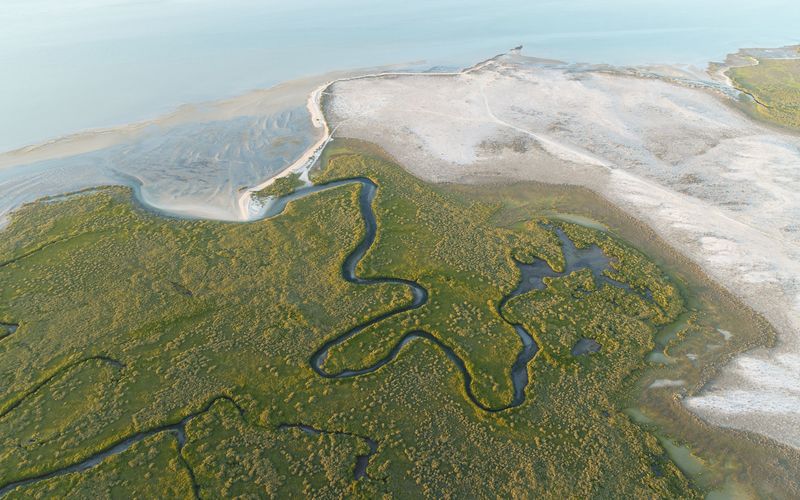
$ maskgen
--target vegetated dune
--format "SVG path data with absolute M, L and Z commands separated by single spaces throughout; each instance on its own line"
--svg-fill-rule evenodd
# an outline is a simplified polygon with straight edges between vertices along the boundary
M 378 143 L 417 176 L 431 181 L 480 182 L 495 179 L 523 179 L 580 185 L 593 189 L 646 223 L 768 319 L 780 333 L 776 348 L 751 351 L 734 359 L 713 384 L 684 404 L 707 420 L 723 425 L 757 432 L 800 448 L 800 370 L 800 212 L 800 138 L 756 123 L 732 107 L 716 82 L 693 81 L 693 75 L 656 77 L 652 73 L 597 67 L 544 63 L 513 54 L 500 57 L 474 71 L 455 76 L 431 75 L 390 76 L 339 82 L 332 86 L 326 114 L 339 135 Z

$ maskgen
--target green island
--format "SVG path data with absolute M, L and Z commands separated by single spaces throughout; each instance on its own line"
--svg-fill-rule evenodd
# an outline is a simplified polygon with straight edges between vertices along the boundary
M 726 73 L 736 87 L 753 98 L 753 103 L 749 111 L 757 117 L 782 126 L 796 129 L 800 128 L 800 48 L 797 48 L 798 57 L 794 59 L 781 59 L 759 58 L 755 59 L 755 64 L 751 65 L 731 68 Z
M 371 145 L 337 140 L 328 147 L 312 180 L 318 184 L 354 179 L 291 201 L 282 213 L 254 223 L 231 223 L 163 218 L 136 205 L 128 188 L 100 189 L 51 203 L 35 202 L 16 212 L 0 243 L 0 495 L 15 498 L 110 496 L 195 498 L 312 496 L 317 497 L 635 497 L 662 498 L 742 495 L 797 496 L 797 452 L 750 435 L 708 426 L 681 407 L 680 398 L 695 391 L 734 353 L 772 341 L 768 326 L 649 233 L 588 191 L 529 183 L 503 186 L 436 186 L 417 180 Z M 607 267 L 569 267 L 567 241 L 578 256 L 590 251 L 607 257 Z M 536 286 L 520 288 L 522 268 L 549 269 Z M 374 215 L 375 231 L 370 237 L 363 204 L 367 185 L 377 186 L 367 210 Z M 346 279 L 345 264 L 364 241 L 371 243 L 354 263 L 355 279 Z M 720 331 L 732 323 L 745 333 L 726 343 Z M 298 186 L 290 180 L 277 191 L 271 196 L 286 196 Z M 520 327 L 536 342 L 526 351 Z M 653 383 L 659 380 L 683 380 L 681 387 Z M 582 341 L 593 348 L 575 351 Z

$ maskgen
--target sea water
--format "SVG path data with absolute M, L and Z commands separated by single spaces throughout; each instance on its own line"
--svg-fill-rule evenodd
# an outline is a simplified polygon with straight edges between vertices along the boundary
M 577 62 L 609 63 L 618 65 L 660 63 L 706 64 L 742 47 L 786 45 L 800 41 L 800 3 L 795 0 L 764 0 L 757 2 L 734 0 L 493 0 L 407 0 L 402 2 L 375 0 L 219 0 L 3 0 L 0 7 L 0 151 L 6 151 L 89 128 L 106 127 L 154 117 L 185 103 L 222 98 L 294 78 L 340 69 L 385 65 L 462 67 L 522 44 L 527 55 Z

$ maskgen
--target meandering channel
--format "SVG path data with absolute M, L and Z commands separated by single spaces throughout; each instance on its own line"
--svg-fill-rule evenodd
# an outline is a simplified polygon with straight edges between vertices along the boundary
M 46 473 L 13 482 L 0 487 L 0 498 L 17 487 L 26 485 L 75 472 L 83 472 L 96 466 L 108 457 L 119 454 L 127 450 L 137 443 L 157 434 L 164 432 L 174 433 L 177 441 L 179 458 L 187 468 L 192 484 L 195 497 L 199 499 L 199 488 L 196 482 L 193 471 L 181 454 L 186 441 L 185 427 L 193 419 L 209 411 L 214 404 L 219 401 L 227 401 L 234 405 L 242 417 L 244 411 L 233 399 L 227 396 L 219 396 L 210 400 L 199 410 L 188 415 L 176 423 L 168 424 L 135 434 L 110 445 L 80 462 Z
M 323 190 L 346 185 L 360 185 L 359 204 L 360 212 L 365 225 L 365 235 L 353 251 L 348 254 L 342 264 L 341 271 L 343 278 L 349 282 L 361 285 L 384 284 L 395 284 L 407 286 L 411 290 L 412 298 L 410 303 L 392 309 L 368 320 L 323 343 L 310 357 L 311 368 L 320 376 L 333 379 L 349 378 L 374 372 L 395 359 L 405 345 L 416 339 L 424 339 L 438 346 L 457 367 L 462 374 L 465 392 L 472 403 L 483 410 L 490 412 L 502 411 L 522 404 L 525 398 L 524 391 L 528 381 L 527 364 L 534 356 L 538 348 L 532 336 L 520 325 L 513 325 L 523 342 L 523 348 L 513 366 L 511 375 L 514 388 L 514 397 L 510 403 L 501 407 L 490 407 L 478 400 L 472 391 L 472 378 L 462 358 L 448 345 L 427 331 L 421 330 L 414 330 L 405 334 L 390 351 L 387 356 L 368 366 L 358 369 L 347 369 L 334 373 L 326 371 L 323 365 L 331 349 L 344 342 L 371 326 L 395 315 L 420 308 L 428 302 L 428 291 L 421 285 L 411 280 L 387 277 L 364 278 L 356 275 L 356 268 L 374 242 L 377 232 L 377 223 L 372 205 L 378 189 L 377 184 L 365 177 L 355 177 L 301 188 L 288 195 L 271 201 L 264 213 L 264 217 L 272 217 L 281 213 L 289 202 Z
M 561 242 L 565 263 L 563 272 L 555 272 L 544 260 L 536 259 L 530 264 L 514 260 L 521 273 L 521 280 L 516 289 L 503 297 L 497 306 L 498 315 L 515 329 L 523 345 L 510 369 L 510 376 L 513 388 L 513 396 L 508 404 L 498 407 L 491 407 L 478 400 L 472 391 L 472 377 L 463 360 L 450 346 L 427 331 L 415 330 L 406 333 L 393 347 L 385 357 L 366 367 L 329 372 L 323 366 L 331 349 L 344 342 L 371 326 L 395 315 L 420 308 L 427 303 L 429 294 L 426 289 L 415 281 L 391 277 L 362 278 L 356 275 L 356 268 L 374 242 L 377 234 L 377 223 L 373 207 L 378 185 L 367 177 L 353 177 L 304 187 L 284 196 L 271 200 L 262 211 L 262 218 L 273 217 L 281 213 L 290 202 L 321 191 L 347 185 L 360 185 L 359 208 L 365 227 L 365 234 L 354 250 L 347 255 L 341 266 L 341 274 L 346 281 L 359 285 L 388 284 L 405 285 L 413 293 L 411 302 L 378 315 L 324 342 L 310 357 L 311 368 L 320 376 L 332 379 L 348 378 L 372 373 L 394 360 L 405 346 L 415 339 L 424 339 L 439 347 L 461 372 L 466 395 L 474 405 L 487 412 L 500 412 L 519 406 L 525 402 L 525 390 L 529 382 L 528 365 L 539 350 L 533 337 L 522 324 L 510 322 L 505 317 L 502 310 L 509 299 L 535 289 L 544 289 L 544 277 L 561 277 L 581 269 L 590 269 L 595 279 L 602 283 L 630 290 L 627 285 L 607 277 L 602 272 L 609 268 L 610 260 L 596 244 L 578 249 L 561 228 L 553 227 Z
M 362 278 L 356 275 L 356 268 L 374 242 L 377 234 L 377 225 L 373 204 L 379 185 L 365 177 L 354 177 L 301 188 L 287 195 L 269 201 L 262 211 L 262 218 L 271 218 L 281 213 L 290 202 L 321 191 L 347 185 L 360 186 L 359 207 L 365 226 L 365 236 L 347 256 L 340 267 L 344 279 L 359 286 L 385 283 L 403 285 L 410 289 L 413 298 L 409 303 L 378 315 L 323 343 L 309 358 L 311 368 L 320 376 L 332 379 L 349 378 L 374 372 L 395 359 L 406 345 L 417 339 L 426 340 L 440 348 L 461 373 L 466 395 L 475 406 L 487 412 L 501 412 L 525 403 L 525 390 L 529 382 L 527 367 L 539 349 L 535 340 L 522 324 L 512 322 L 505 318 L 503 308 L 510 299 L 527 292 L 545 287 L 544 278 L 565 276 L 579 269 L 590 269 L 597 280 L 610 285 L 630 290 L 629 286 L 603 275 L 610 261 L 596 245 L 578 249 L 560 228 L 553 228 L 561 241 L 565 264 L 564 272 L 555 272 L 544 260 L 536 259 L 530 264 L 513 259 L 520 271 L 521 279 L 516 288 L 501 299 L 497 306 L 498 315 L 515 329 L 523 345 L 510 369 L 514 395 L 508 404 L 498 407 L 490 407 L 478 400 L 472 390 L 472 377 L 463 360 L 451 347 L 427 331 L 415 330 L 408 332 L 399 340 L 385 357 L 366 367 L 358 369 L 348 369 L 335 373 L 326 371 L 322 366 L 330 350 L 367 328 L 394 315 L 420 308 L 428 302 L 429 292 L 415 281 L 389 277 Z M 199 410 L 188 415 L 176 423 L 167 424 L 132 435 L 108 446 L 84 460 L 56 470 L 20 480 L 0 486 L 0 498 L 17 487 L 75 472 L 82 472 L 94 467 L 109 457 L 124 452 L 135 444 L 163 431 L 175 433 L 178 445 L 179 458 L 186 467 L 191 480 L 195 496 L 199 498 L 199 488 L 192 469 L 181 453 L 186 441 L 185 427 L 193 419 L 207 412 L 217 401 L 227 401 L 234 405 L 243 419 L 245 411 L 229 396 L 220 396 L 210 400 Z M 279 424 L 277 429 L 297 429 L 310 434 L 324 433 L 354 437 L 363 440 L 369 447 L 369 453 L 357 456 L 354 468 L 354 480 L 369 478 L 367 470 L 370 458 L 377 452 L 377 442 L 368 437 L 345 431 L 330 431 L 299 423 Z M 104 356 L 93 356 L 69 364 L 32 387 L 0 412 L 0 419 L 17 407 L 26 399 L 63 372 L 79 364 L 94 360 L 108 363 L 120 369 L 126 366 L 115 359 Z

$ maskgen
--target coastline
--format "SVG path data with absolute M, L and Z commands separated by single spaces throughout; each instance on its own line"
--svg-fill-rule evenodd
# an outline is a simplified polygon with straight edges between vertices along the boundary
M 349 76 L 327 81 L 313 90 L 309 95 L 306 104 L 313 126 L 318 129 L 322 128 L 322 133 L 319 139 L 313 144 L 294 162 L 273 176 L 254 186 L 244 190 L 239 199 L 238 204 L 242 222 L 258 218 L 263 208 L 253 200 L 252 194 L 262 190 L 271 185 L 277 180 L 293 174 L 300 174 L 299 178 L 308 185 L 310 181 L 308 175 L 310 169 L 314 166 L 321 156 L 325 146 L 333 140 L 333 135 L 338 127 L 330 128 L 323 109 L 322 97 L 332 85 L 342 82 L 391 76 L 411 76 L 415 75 L 436 76 L 456 76 L 475 71 L 504 54 L 500 54 L 457 72 L 407 72 L 387 71 Z
M 243 221 L 252 220 L 262 208 L 252 197 L 253 193 L 270 185 L 278 179 L 294 174 L 300 174 L 303 181 L 308 182 L 307 172 L 317 161 L 321 152 L 335 134 L 336 128 L 330 129 L 324 114 L 322 98 L 334 84 L 358 80 L 400 76 L 458 76 L 477 71 L 501 57 L 518 57 L 534 64 L 584 67 L 590 71 L 608 71 L 612 74 L 629 74 L 634 77 L 660 80 L 680 85 L 693 86 L 692 74 L 675 65 L 643 66 L 574 65 L 560 61 L 523 56 L 517 48 L 490 58 L 458 71 L 396 71 L 389 67 L 335 72 L 284 82 L 268 88 L 256 90 L 228 99 L 181 106 L 171 113 L 154 119 L 111 128 L 83 131 L 13 150 L 0 153 L 0 182 L 10 169 L 48 162 L 55 162 L 105 150 L 145 139 L 153 134 L 164 135 L 182 126 L 210 123 L 253 116 L 264 116 L 302 102 L 315 136 L 311 144 L 280 170 L 262 177 L 260 181 L 238 186 L 238 194 L 233 202 L 234 210 L 213 206 L 202 208 L 203 198 L 190 204 L 184 201 L 157 199 L 152 195 L 141 200 L 146 204 L 152 204 L 153 208 L 177 216 Z M 742 93 L 720 77 L 724 70 L 715 71 L 715 63 L 711 62 L 706 72 L 710 82 L 718 82 L 721 87 L 707 86 L 707 90 L 729 96 Z M 72 187 L 68 191 L 84 189 L 96 185 L 115 184 L 114 179 L 105 178 L 93 184 L 89 181 Z M 12 207 L 0 207 L 0 227 L 4 222 L 4 217 Z M 28 195 L 16 203 L 34 201 L 34 197 Z M 39 196 L 51 196 L 59 194 L 51 189 Z M 547 144 L 546 138 L 538 135 L 535 139 Z M 766 49 L 742 49 L 741 52 Z
M 475 72 L 478 76 L 469 79 L 473 82 L 480 79 L 481 70 L 496 63 L 503 58 L 511 58 L 515 64 L 531 64 L 539 68 L 563 65 L 564 63 L 537 60 L 512 53 L 497 56 L 460 71 L 435 73 L 392 71 L 375 71 L 364 74 L 346 74 L 308 80 L 316 85 L 307 93 L 303 94 L 306 110 L 316 133 L 316 140 L 284 168 L 251 187 L 240 188 L 236 196 L 234 213 L 213 210 L 211 206 L 172 203 L 167 207 L 142 189 L 142 181 L 134 177 L 132 184 L 139 200 L 148 206 L 168 215 L 192 218 L 213 218 L 225 220 L 246 221 L 256 219 L 264 208 L 253 197 L 253 193 L 265 188 L 280 178 L 293 174 L 301 174 L 301 179 L 308 183 L 308 171 L 317 161 L 340 127 L 351 125 L 347 118 L 326 116 L 324 98 L 335 84 L 351 84 L 368 80 L 375 82 L 394 82 L 405 79 L 442 77 L 457 78 Z M 670 212 L 680 208 L 682 198 L 676 197 L 653 182 L 638 178 L 597 158 L 602 158 L 582 148 L 577 149 L 561 142 L 550 139 L 547 134 L 531 131 L 530 127 L 513 124 L 506 116 L 499 117 L 491 108 L 483 88 L 483 107 L 487 110 L 493 126 L 527 136 L 541 147 L 545 154 L 563 158 L 576 173 L 586 169 L 577 165 L 588 162 L 588 167 L 600 167 L 613 174 L 608 180 L 586 170 L 584 183 L 596 183 L 596 190 L 611 189 L 615 203 L 622 209 L 637 216 L 637 204 L 657 191 L 669 203 L 665 206 L 653 205 L 656 210 Z M 398 158 L 398 163 L 405 165 L 414 173 L 434 182 L 440 182 L 457 179 L 461 182 L 474 182 L 476 173 L 461 170 L 445 165 L 436 170 L 435 163 L 424 157 L 417 158 Z M 263 93 L 259 91 L 198 112 L 201 117 L 239 116 L 253 112 L 253 105 L 268 106 L 263 99 Z M 667 85 L 685 86 L 672 75 L 666 77 L 651 73 L 637 74 L 634 68 L 622 69 L 595 66 L 578 68 L 575 75 L 585 75 L 607 73 L 613 76 L 632 77 Z M 772 324 L 782 333 L 791 332 L 790 319 L 782 315 L 774 316 L 775 303 L 764 305 L 765 298 L 774 294 L 760 294 L 757 300 L 733 286 L 734 293 L 741 297 L 749 306 L 768 316 Z M 491 174 L 499 179 L 531 180 L 514 162 L 503 164 L 503 157 L 491 160 Z M 714 272 L 713 266 L 707 269 L 711 257 L 685 245 L 680 250 L 731 290 L 730 280 Z M 736 225 L 759 242 L 771 235 L 761 229 L 752 234 L 753 224 L 736 220 Z M 645 216 L 644 222 L 656 229 L 662 238 L 671 233 L 657 220 Z M 730 225 L 731 219 L 725 211 L 717 210 L 719 224 Z M 425 173 L 413 170 L 424 164 L 436 174 L 428 179 Z M 715 101 L 732 108 L 724 91 L 721 96 L 714 96 Z M 533 159 L 524 159 L 529 164 L 546 160 L 541 154 Z M 563 178 L 535 179 L 553 183 L 565 182 Z M 27 152 L 34 154 L 46 153 L 49 147 L 39 149 L 35 148 Z M 694 220 L 694 216 L 681 215 L 678 220 Z M 686 208 L 697 211 L 703 208 L 699 205 Z M 715 237 L 715 241 L 728 242 L 724 237 Z M 293 98 L 301 92 L 294 86 Z M 709 87 L 698 89 L 704 92 L 715 89 Z M 343 135 L 347 137 L 353 130 L 345 130 Z M 721 419 L 715 418 L 715 423 L 722 426 Z M 450 177 L 442 176 L 450 169 Z M 503 169 L 497 171 L 497 165 L 503 165 Z M 686 235 L 678 235 L 678 239 L 685 239 Z M 755 266 L 752 272 L 762 272 Z
M 348 73 L 344 72 L 335 72 L 281 83 L 273 86 L 244 93 L 232 98 L 215 101 L 185 104 L 166 114 L 145 121 L 135 122 L 107 128 L 89 129 L 0 153 L 0 171 L 10 167 L 82 154 L 122 143 L 139 137 L 149 129 L 157 129 L 165 131 L 176 126 L 188 123 L 227 120 L 237 117 L 268 113 L 279 107 L 284 107 L 294 101 L 301 102 L 312 88 L 321 80 Z
M 720 301 L 721 305 L 711 300 L 706 303 L 732 313 L 739 323 L 723 317 L 719 326 L 735 331 L 740 328 L 731 344 L 726 332 L 720 356 L 691 377 L 673 377 L 676 366 L 653 367 L 646 375 L 648 383 L 639 388 L 643 400 L 631 403 L 647 407 L 646 418 L 652 418 L 660 428 L 667 429 L 671 438 L 691 445 L 690 452 L 702 457 L 718 456 L 720 442 L 733 446 L 753 447 L 766 463 L 776 457 L 795 457 L 797 450 L 789 445 L 769 439 L 755 431 L 713 420 L 692 411 L 685 403 L 691 397 L 702 394 L 708 383 L 716 381 L 723 367 L 730 365 L 744 352 L 774 340 L 773 327 L 764 320 L 753 305 L 734 290 L 726 289 L 724 284 L 689 253 L 673 242 L 667 243 L 667 236 L 649 221 L 630 209 L 596 191 L 588 191 L 608 206 L 604 209 L 630 220 L 617 223 L 612 229 L 636 246 L 668 260 L 676 276 L 689 276 L 690 287 L 708 287 L 702 294 Z M 282 177 L 298 173 L 305 182 L 309 182 L 309 171 L 321 157 L 342 123 L 327 119 L 325 98 L 334 84 L 359 80 L 401 77 L 436 76 L 457 77 L 473 71 L 478 72 L 494 58 L 458 72 L 437 73 L 383 72 L 327 80 L 313 89 L 307 96 L 305 103 L 312 125 L 320 133 L 315 142 L 299 157 L 281 171 L 255 186 L 242 189 L 237 200 L 241 222 L 259 218 L 258 206 L 254 204 L 253 193 L 263 189 Z M 483 100 L 486 108 L 497 124 L 528 135 L 535 140 L 546 142 L 548 138 L 528 131 L 524 126 L 517 126 L 492 112 L 488 100 Z M 204 217 L 196 213 L 178 214 L 174 206 L 164 211 L 139 191 L 136 196 L 146 208 L 172 215 L 182 215 L 189 218 Z M 695 352 L 684 352 L 681 346 L 674 352 L 664 351 L 670 359 L 680 357 L 681 367 L 686 368 Z M 541 183 L 532 190 L 578 192 L 586 188 L 578 186 L 566 187 Z M 471 176 L 467 181 L 476 185 L 511 182 L 511 178 L 502 178 L 502 173 L 484 183 Z M 593 156 L 577 156 L 575 162 L 583 160 L 610 171 L 611 167 Z M 706 344 L 688 342 L 693 347 L 715 345 L 707 339 L 715 334 L 712 328 L 702 331 Z M 561 146 L 557 141 L 543 149 L 551 154 Z M 768 456 L 772 450 L 777 450 L 774 457 Z M 739 225 L 743 222 L 730 219 Z M 209 213 L 208 218 L 218 215 Z M 714 437 L 703 437 L 704 433 Z M 406 162 L 396 161 L 405 166 Z

